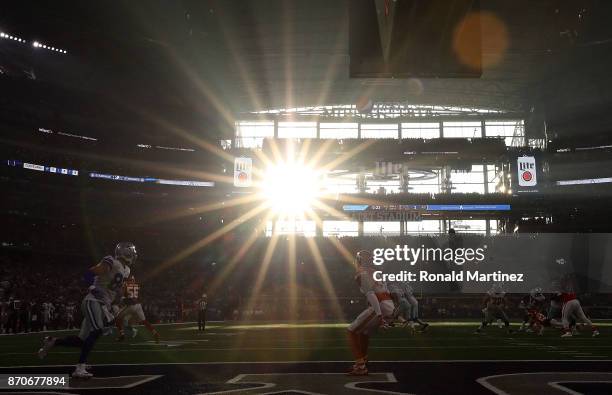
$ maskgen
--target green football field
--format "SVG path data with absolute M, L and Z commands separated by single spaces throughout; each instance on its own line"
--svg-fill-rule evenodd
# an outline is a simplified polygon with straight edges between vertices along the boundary
M 301 323 L 297 324 L 279 323 L 209 323 L 205 333 L 198 332 L 193 323 L 163 325 L 157 326 L 163 340 L 157 345 L 143 327 L 138 327 L 138 336 L 118 344 L 112 335 L 101 338 L 90 357 L 90 364 L 155 363 L 313 361 L 349 361 L 352 357 L 347 345 L 345 323 Z M 596 338 L 591 337 L 590 331 L 585 329 L 577 336 L 570 338 L 560 338 L 559 330 L 548 328 L 542 337 L 531 333 L 517 333 L 510 335 L 495 326 L 489 327 L 485 334 L 473 334 L 477 322 L 434 322 L 426 333 L 416 333 L 406 328 L 393 328 L 378 333 L 371 341 L 370 360 L 378 361 L 457 360 L 612 360 L 612 323 L 598 323 L 602 334 Z M 55 347 L 43 362 L 35 355 L 44 334 L 0 335 L 0 366 L 64 365 L 73 363 L 78 359 L 79 349 Z M 74 331 L 51 332 L 56 336 L 64 336 Z

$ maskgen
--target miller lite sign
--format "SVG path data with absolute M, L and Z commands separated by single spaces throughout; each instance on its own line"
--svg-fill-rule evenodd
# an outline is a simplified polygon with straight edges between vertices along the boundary
M 250 187 L 252 183 L 252 158 L 246 157 L 236 157 L 234 163 L 234 187 Z
M 537 175 L 535 157 L 525 156 L 517 158 L 518 177 L 518 182 L 519 186 L 531 187 L 537 185 Z

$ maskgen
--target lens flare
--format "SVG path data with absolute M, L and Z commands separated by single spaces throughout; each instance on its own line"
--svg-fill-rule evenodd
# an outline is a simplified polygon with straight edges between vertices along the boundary
M 280 163 L 269 166 L 264 175 L 262 182 L 262 192 L 270 207 L 273 212 L 279 215 L 290 217 L 301 217 L 306 212 L 310 210 L 313 203 L 319 194 L 320 190 L 318 173 L 313 169 L 303 164 L 290 162 L 288 163 Z

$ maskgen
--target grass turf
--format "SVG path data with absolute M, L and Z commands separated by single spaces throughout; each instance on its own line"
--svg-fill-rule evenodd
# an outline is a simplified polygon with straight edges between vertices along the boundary
M 101 338 L 90 357 L 90 364 L 221 362 L 321 361 L 352 360 L 346 339 L 346 323 L 302 323 L 298 324 L 276 323 L 210 323 L 205 333 L 199 333 L 193 323 L 157 326 L 162 338 L 162 344 L 155 344 L 147 331 L 140 327 L 136 338 L 117 343 L 112 335 Z M 612 360 L 612 327 L 606 324 L 600 325 L 601 337 L 592 338 L 589 330 L 583 330 L 580 335 L 572 338 L 560 338 L 559 330 L 548 328 L 543 336 L 537 336 L 532 333 L 517 333 L 510 335 L 495 326 L 487 328 L 486 334 L 473 334 L 477 322 L 434 322 L 426 333 L 416 333 L 404 328 L 393 328 L 377 334 L 372 340 L 370 346 L 370 360 L 394 361 L 427 360 L 605 360 Z M 45 334 L 0 335 L 0 366 L 58 365 L 73 364 L 78 358 L 79 350 L 74 348 L 55 347 L 43 362 L 37 358 L 36 353 Z M 77 332 L 60 331 L 51 335 L 62 336 Z

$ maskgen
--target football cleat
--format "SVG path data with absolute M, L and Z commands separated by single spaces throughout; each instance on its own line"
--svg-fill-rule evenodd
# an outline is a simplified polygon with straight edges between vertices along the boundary
M 38 356 L 40 359 L 44 359 L 48 354 L 50 350 L 55 344 L 55 338 L 50 336 L 46 336 L 43 340 L 43 344 L 41 348 L 40 348 L 38 352 Z
M 84 364 L 77 364 L 75 370 L 72 374 L 73 379 L 74 378 L 83 379 L 88 379 L 94 376 L 93 375 L 93 374 L 87 371 L 87 366 Z
M 136 328 L 132 328 L 132 338 L 135 338 L 136 337 L 138 332 Z
M 600 335 L 600 332 L 597 330 L 593 330 L 592 335 L 594 337 L 596 337 Z
M 421 325 L 421 332 L 425 332 L 428 328 L 430 325 L 429 323 L 425 323 Z
M 382 317 L 380 319 L 380 327 L 382 330 L 386 330 L 390 328 L 391 328 L 391 326 L 389 322 Z
M 368 375 L 368 370 L 366 366 L 364 365 L 354 365 L 351 370 L 347 373 L 347 375 L 352 376 L 364 376 Z
M 572 335 L 573 337 L 572 332 L 568 331 L 564 333 L 561 336 L 562 338 L 567 337 L 572 337 Z
M 117 337 L 116 340 L 117 342 L 121 342 L 125 340 L 125 334 L 122 330 Z

